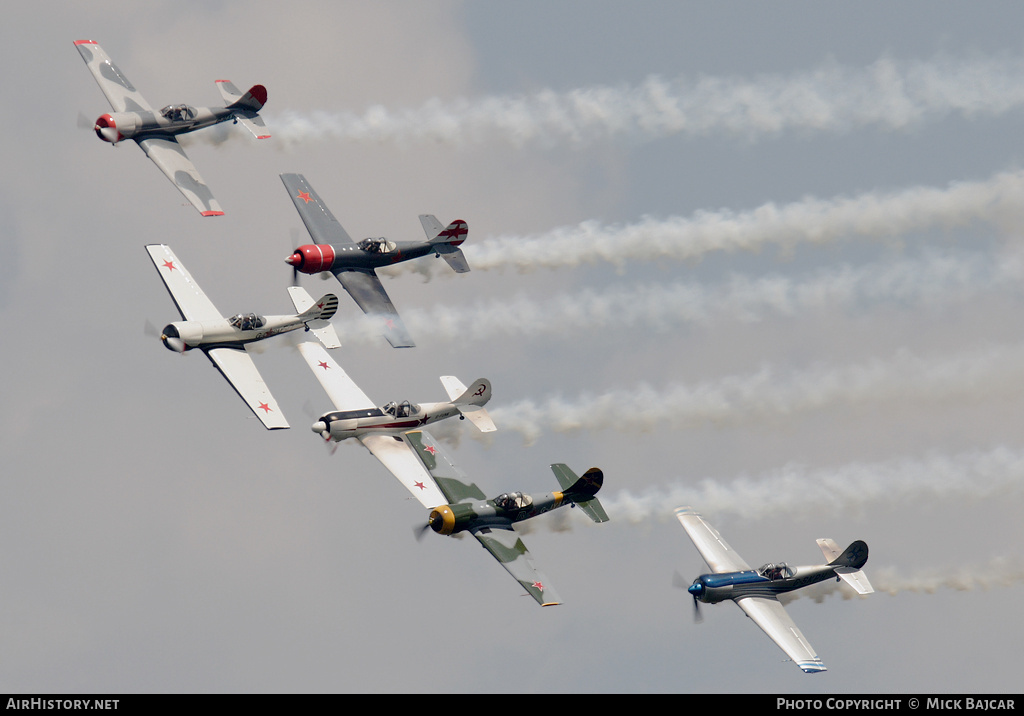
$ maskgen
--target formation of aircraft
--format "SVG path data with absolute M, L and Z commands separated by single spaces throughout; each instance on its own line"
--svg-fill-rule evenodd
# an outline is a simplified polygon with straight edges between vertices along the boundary
M 493 432 L 496 428 L 484 406 L 491 398 L 491 385 L 487 379 L 476 379 L 468 389 L 455 376 L 443 376 L 441 380 L 450 397 L 448 402 L 413 404 L 408 401 L 390 402 L 378 407 L 319 344 L 304 341 L 297 347 L 335 406 L 335 410 L 323 414 L 312 426 L 312 430 L 326 440 L 339 441 L 351 438 L 357 439 L 426 507 L 434 507 L 446 499 L 425 471 L 404 436 L 407 431 L 441 420 L 456 416 L 467 418 L 482 432 Z
M 427 237 L 426 241 L 395 242 L 382 237 L 372 237 L 354 242 L 302 174 L 281 174 L 281 178 L 302 220 L 315 243 L 299 246 L 286 260 L 295 273 L 317 274 L 328 271 L 333 274 L 365 313 L 379 324 L 385 337 L 393 347 L 414 347 L 414 342 L 375 272 L 376 268 L 395 264 L 431 254 L 444 258 L 455 272 L 464 273 L 471 270 L 460 247 L 468 233 L 467 223 L 458 219 L 445 227 L 432 215 L 420 215 L 419 219 Z
M 595 523 L 607 522 L 609 518 L 596 495 L 603 483 L 603 472 L 594 466 L 578 477 L 566 464 L 552 464 L 551 468 L 562 489 L 536 498 L 521 492 L 506 492 L 490 500 L 454 463 L 440 444 L 427 431 L 409 431 L 405 435 L 446 501 L 431 508 L 424 530 L 428 528 L 439 534 L 452 536 L 468 531 L 498 561 L 541 606 L 556 606 L 561 600 L 546 577 L 538 569 L 523 542 L 513 528 L 514 524 L 568 505 L 578 507 Z
M 458 219 L 444 227 L 433 215 L 419 215 L 427 241 L 398 243 L 378 236 L 354 242 L 301 174 L 281 174 L 281 178 L 314 243 L 300 246 L 285 260 L 295 272 L 289 292 L 296 314 L 267 316 L 250 313 L 223 317 L 167 244 L 150 244 L 145 247 L 183 319 L 167 324 L 159 337 L 167 348 L 180 354 L 199 348 L 220 371 L 268 430 L 290 427 L 248 353 L 253 342 L 302 328 L 321 342 L 299 342 L 298 348 L 336 408 L 320 416 L 311 429 L 326 441 L 359 440 L 429 511 L 427 522 L 416 532 L 458 536 L 468 531 L 542 607 L 562 603 L 513 528 L 515 524 L 565 506 L 578 507 L 596 524 L 610 520 L 596 495 L 603 485 L 603 472 L 594 466 L 578 477 L 565 463 L 550 466 L 562 490 L 536 497 L 520 492 L 505 492 L 490 500 L 457 466 L 423 426 L 458 415 L 486 433 L 497 430 L 485 407 L 491 396 L 491 383 L 482 377 L 467 387 L 453 376 L 441 376 L 449 401 L 419 404 L 391 402 L 377 407 L 324 349 L 340 348 L 340 340 L 330 321 L 338 309 L 338 297 L 328 293 L 316 301 L 297 284 L 298 273 L 332 273 L 366 314 L 380 321 L 385 336 L 393 347 L 413 347 L 413 342 L 374 269 L 432 254 L 443 258 L 458 274 L 471 270 L 460 247 L 467 237 L 467 223 Z M 822 565 L 791 567 L 784 563 L 766 564 L 756 570 L 747 565 L 701 515 L 688 506 L 674 512 L 712 572 L 698 576 L 687 588 L 699 619 L 699 604 L 732 600 L 806 673 L 828 670 L 784 609 L 778 596 L 832 578 L 845 581 L 861 595 L 874 592 L 862 568 L 868 557 L 867 544 L 858 540 L 842 551 L 832 539 L 816 540 L 828 562 Z M 98 117 L 93 128 L 100 139 L 114 144 L 132 138 L 204 216 L 224 214 L 174 136 L 229 120 L 242 124 L 261 140 L 270 136 L 258 113 L 268 99 L 265 88 L 256 84 L 244 95 L 227 80 L 216 81 L 226 105 L 220 108 L 169 105 L 155 112 L 94 40 L 78 40 L 75 45 L 115 112 Z
M 126 139 L 132 139 L 203 216 L 224 215 L 222 209 L 175 137 L 179 135 L 227 121 L 239 122 L 260 140 L 270 136 L 262 119 L 258 113 L 267 101 L 267 90 L 261 85 L 254 85 L 243 95 L 229 80 L 217 80 L 216 84 L 225 102 L 225 107 L 194 107 L 184 104 L 168 105 L 157 111 L 142 96 L 98 44 L 91 40 L 77 40 L 74 44 L 115 112 L 100 115 L 93 126 L 99 139 L 115 145 Z
M 303 328 L 310 331 L 328 347 L 336 348 L 342 345 L 330 320 L 337 310 L 338 298 L 329 293 L 315 303 L 302 287 L 288 287 L 297 314 L 264 316 L 253 313 L 239 314 L 229 317 L 222 316 L 169 246 L 160 243 L 145 246 L 149 255 L 181 315 L 183 320 L 166 324 L 159 337 L 168 349 L 179 353 L 198 348 L 204 352 L 268 429 L 289 428 L 288 424 L 247 351 L 252 343 L 280 334 Z
M 860 594 L 868 594 L 874 591 L 862 569 L 868 558 L 868 547 L 864 541 L 855 541 L 841 553 L 832 539 L 818 539 L 817 543 L 829 562 L 823 565 L 792 567 L 784 563 L 768 563 L 754 570 L 729 546 L 717 531 L 689 506 L 676 508 L 675 514 L 712 572 L 698 576 L 687 589 L 694 599 L 695 612 L 699 615 L 699 602 L 714 603 L 732 599 L 805 673 L 823 672 L 827 669 L 778 599 L 779 595 L 833 578 L 844 580 Z

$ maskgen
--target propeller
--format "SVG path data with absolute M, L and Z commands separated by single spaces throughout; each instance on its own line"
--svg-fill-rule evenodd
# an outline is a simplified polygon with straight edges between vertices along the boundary
M 292 253 L 285 261 L 292 266 L 292 286 L 299 286 L 299 280 L 298 259 L 295 258 L 295 253 Z M 291 245 L 293 248 L 299 246 L 299 242 L 301 238 L 301 234 L 297 228 L 292 227 L 290 231 L 291 239 Z
M 700 607 L 700 603 L 698 598 L 700 590 L 695 591 L 692 589 L 694 585 L 687 582 L 678 572 L 673 572 L 673 586 L 685 589 L 692 595 L 694 608 L 693 617 L 695 623 L 700 623 L 703 621 Z
M 430 523 L 428 522 L 421 526 L 412 528 L 414 536 L 417 542 L 421 541 L 423 537 L 430 528 Z

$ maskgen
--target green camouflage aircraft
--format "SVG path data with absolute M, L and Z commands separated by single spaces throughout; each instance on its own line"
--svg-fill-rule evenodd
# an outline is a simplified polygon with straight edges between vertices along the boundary
M 609 518 L 596 496 L 603 483 L 603 471 L 593 466 L 579 478 L 564 464 L 550 465 L 563 491 L 550 493 L 538 498 L 519 492 L 504 493 L 491 500 L 457 467 L 433 436 L 423 430 L 404 433 L 449 503 L 431 509 L 427 524 L 422 527 L 419 534 L 431 529 L 438 534 L 452 535 L 467 531 L 477 539 L 542 607 L 562 603 L 546 578 L 536 567 L 529 552 L 513 528 L 514 523 L 528 519 L 566 505 L 579 506 L 595 523 L 607 522 Z

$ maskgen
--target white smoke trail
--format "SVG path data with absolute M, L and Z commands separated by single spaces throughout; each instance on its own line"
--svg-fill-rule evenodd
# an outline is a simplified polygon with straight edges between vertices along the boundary
M 470 306 L 441 306 L 430 308 L 402 308 L 401 315 L 414 336 L 423 341 L 457 339 L 461 341 L 487 340 L 500 337 L 535 337 L 543 334 L 570 337 L 586 330 L 642 327 L 661 332 L 686 323 L 707 324 L 718 320 L 757 321 L 771 315 L 793 316 L 834 307 L 853 307 L 865 302 L 892 301 L 934 308 L 956 302 L 985 291 L 1019 287 L 1024 276 L 1024 255 L 1007 253 L 1002 256 L 973 253 L 931 251 L 919 259 L 905 259 L 889 263 L 824 269 L 802 280 L 776 274 L 754 279 L 737 274 L 717 287 L 688 282 L 643 285 L 639 287 L 607 287 L 538 299 L 533 295 L 480 301 Z M 345 343 L 379 342 L 379 331 L 369 322 L 359 317 L 345 321 L 335 318 L 335 323 Z
M 901 130 L 952 115 L 993 117 L 1020 108 L 1024 102 L 1024 59 L 1018 57 L 958 59 L 940 56 L 927 61 L 899 61 L 883 57 L 865 68 L 849 68 L 830 63 L 813 70 L 787 76 L 677 78 L 671 81 L 652 75 L 638 86 L 597 86 L 560 93 L 548 89 L 529 95 L 431 100 L 417 108 L 391 110 L 376 104 L 362 114 L 290 111 L 266 117 L 276 138 L 285 145 L 326 140 L 406 144 L 412 142 L 448 143 L 459 146 L 500 140 L 519 147 L 527 144 L 584 146 L 594 142 L 623 137 L 629 141 L 647 141 L 674 135 L 696 137 L 719 133 L 755 140 L 789 131 L 843 133 L 864 127 L 887 131 Z
M 963 565 L 938 569 L 917 570 L 912 575 L 903 575 L 894 567 L 875 568 L 865 567 L 869 580 L 876 591 L 893 595 L 905 592 L 933 594 L 941 590 L 975 591 L 1009 587 L 1024 582 L 1024 566 L 1019 561 L 999 556 L 982 565 Z M 827 597 L 837 594 L 846 600 L 859 596 L 853 589 L 834 580 L 829 580 L 780 596 L 780 601 L 787 604 L 800 598 L 809 598 L 819 604 Z
M 876 359 L 866 363 L 843 366 L 821 366 L 783 376 L 765 365 L 758 372 L 690 385 L 674 384 L 658 387 L 646 385 L 581 396 L 576 399 L 551 398 L 540 403 L 529 399 L 488 409 L 501 430 L 519 432 L 527 444 L 550 432 L 565 433 L 586 430 L 648 431 L 660 427 L 678 429 L 706 423 L 731 424 L 772 421 L 837 404 L 854 404 L 974 398 L 1006 394 L 1007 386 L 1024 385 L 1024 345 L 1009 347 L 989 347 L 938 358 L 923 358 L 903 350 L 887 362 Z
M 972 501 L 1024 494 L 1024 454 L 1003 446 L 987 451 L 972 451 L 950 456 L 934 454 L 917 459 L 905 458 L 876 463 L 853 463 L 830 469 L 809 470 L 801 465 L 791 464 L 755 477 L 741 476 L 728 482 L 706 478 L 692 484 L 682 482 L 637 493 L 627 490 L 600 497 L 612 520 L 630 523 L 673 519 L 675 507 L 692 504 L 708 515 L 733 514 L 746 519 L 780 518 L 808 514 L 819 516 L 857 511 L 870 503 L 883 502 L 888 505 L 907 500 L 921 501 L 928 498 Z
M 772 247 L 788 255 L 799 243 L 825 244 L 856 237 L 878 238 L 902 237 L 917 231 L 938 227 L 946 229 L 980 223 L 1005 227 L 1019 225 L 1024 214 L 1024 172 L 1012 171 L 998 174 L 985 181 L 951 183 L 947 188 L 913 187 L 889 193 L 871 192 L 852 197 L 809 198 L 783 205 L 768 203 L 749 211 L 700 211 L 690 217 L 646 218 L 630 225 L 606 224 L 591 220 L 573 226 L 559 227 L 539 234 L 494 236 L 476 244 L 471 239 L 462 247 L 473 270 L 515 269 L 523 272 L 538 269 L 610 264 L 620 268 L 633 261 L 655 262 L 693 260 L 712 252 L 760 251 Z M 392 275 L 414 271 L 429 277 L 440 271 L 443 276 L 452 273 L 437 262 L 417 261 L 397 265 L 381 272 Z

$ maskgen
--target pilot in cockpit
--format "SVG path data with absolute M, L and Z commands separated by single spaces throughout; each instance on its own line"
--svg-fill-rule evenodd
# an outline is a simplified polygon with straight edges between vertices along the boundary
M 503 493 L 493 500 L 500 509 L 511 510 L 520 509 L 528 507 L 532 504 L 532 497 L 519 491 L 510 493 Z
M 406 418 L 412 416 L 418 410 L 418 406 L 413 405 L 410 401 L 406 400 L 399 404 L 394 401 L 388 403 L 381 409 L 385 412 L 398 418 Z
M 759 571 L 761 575 L 770 580 L 784 579 L 792 576 L 793 572 L 785 563 L 774 564 L 768 563 L 761 567 Z

